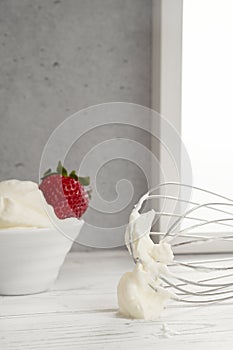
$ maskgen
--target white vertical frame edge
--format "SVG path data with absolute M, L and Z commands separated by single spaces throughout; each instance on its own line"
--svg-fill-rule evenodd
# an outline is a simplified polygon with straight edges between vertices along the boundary
M 183 8 L 183 0 L 152 0 L 153 8 L 152 55 L 152 94 L 151 98 L 152 104 L 151 108 L 158 112 L 170 122 L 180 135 L 182 131 L 182 38 Z M 232 252 L 232 244 L 223 242 L 211 242 L 203 247 L 199 245 L 193 245 L 189 247 L 182 246 L 177 249 L 175 253 L 212 253 Z M 176 181 L 174 171 L 169 168 L 166 153 L 160 146 L 159 142 L 152 141 L 151 146 L 152 151 L 155 153 L 160 161 L 161 167 L 166 173 L 166 181 Z M 156 228 L 161 232 L 165 231 L 167 224 L 166 219 L 160 220 L 160 227 Z M 161 126 L 152 122 L 151 128 L 160 128 L 160 135 L 163 140 L 163 131 Z M 152 179 L 154 179 L 154 187 L 159 183 L 158 174 L 153 174 L 152 170 Z M 181 168 L 181 160 L 180 158 L 179 171 L 182 177 Z M 225 232 L 218 232 L 219 236 Z M 205 235 L 209 234 L 205 231 Z
M 179 134 L 181 133 L 181 119 L 182 67 L 182 24 L 183 0 L 153 0 L 153 17 L 152 50 L 152 94 L 151 98 L 152 102 L 152 108 L 158 112 L 172 124 Z M 174 172 L 174 168 L 170 166 L 168 159 L 168 154 L 161 146 L 158 152 L 158 143 L 152 142 L 151 148 L 155 154 L 159 153 L 159 157 L 161 168 L 166 176 L 165 181 L 181 181 L 177 177 L 177 172 Z M 160 231 L 164 231 L 168 222 L 165 218 L 160 220 Z M 160 128 L 160 136 L 163 140 L 163 129 L 161 125 L 156 125 L 152 123 L 152 128 Z M 181 170 L 180 158 L 177 163 L 179 175 Z M 152 179 L 154 178 L 156 183 L 158 176 L 152 173 Z M 170 206 L 165 205 L 167 209 Z
M 152 62 L 152 107 L 159 112 L 176 128 L 179 133 L 181 132 L 181 108 L 182 58 L 182 28 L 183 0 L 153 0 L 153 22 L 152 45 L 152 53 L 153 57 Z M 156 90 L 159 86 L 160 91 Z

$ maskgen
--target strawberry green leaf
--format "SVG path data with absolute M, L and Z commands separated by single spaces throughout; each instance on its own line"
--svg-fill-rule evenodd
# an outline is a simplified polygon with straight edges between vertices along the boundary
M 62 175 L 62 167 L 63 169 L 62 164 L 60 160 L 57 167 L 57 169 L 56 169 L 58 174 Z
M 71 171 L 71 173 L 69 175 L 69 177 L 74 178 L 72 179 L 78 180 L 78 176 L 76 174 L 75 170 Z
M 52 171 L 50 167 L 44 174 L 43 177 L 45 177 L 49 175 Z
M 90 185 L 90 177 L 88 176 L 86 177 L 78 177 L 78 181 L 84 186 L 86 186 Z
M 44 173 L 44 176 L 40 179 L 43 180 L 47 177 L 52 176 L 50 175 L 55 175 L 59 174 L 56 172 L 52 172 L 52 171 L 48 173 L 45 175 Z
M 62 169 L 62 176 L 63 176 L 67 177 L 68 175 L 67 171 L 63 166 Z
M 87 193 L 90 200 L 92 196 L 92 194 L 91 196 L 92 192 L 92 189 L 88 189 L 90 190 L 87 190 Z

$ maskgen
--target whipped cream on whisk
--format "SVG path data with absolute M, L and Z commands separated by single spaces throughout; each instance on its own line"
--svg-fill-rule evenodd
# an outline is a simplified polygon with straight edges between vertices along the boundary
M 162 287 L 160 277 L 161 273 L 165 276 L 169 276 L 169 271 L 166 265 L 172 262 L 174 257 L 170 245 L 162 240 L 157 245 L 150 239 L 150 231 L 155 215 L 155 211 L 151 210 L 142 214 L 139 213 L 141 206 L 146 197 L 144 196 L 137 206 L 133 210 L 130 216 L 128 225 L 126 229 L 125 238 L 126 245 L 136 264 L 133 272 L 126 272 L 121 278 L 118 285 L 117 291 L 119 308 L 119 312 L 126 317 L 152 320 L 158 318 L 166 305 L 168 300 L 175 295 Z

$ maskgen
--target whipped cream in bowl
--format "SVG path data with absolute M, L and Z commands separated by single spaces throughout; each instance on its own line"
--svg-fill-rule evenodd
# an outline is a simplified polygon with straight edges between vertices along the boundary
M 7 180 L 0 182 L 0 295 L 18 295 L 31 294 L 45 291 L 50 288 L 56 279 L 66 256 L 76 238 L 80 232 L 84 222 L 82 219 L 72 218 L 61 220 L 57 218 L 51 206 L 47 204 L 42 193 L 39 189 L 38 184 L 30 181 Z

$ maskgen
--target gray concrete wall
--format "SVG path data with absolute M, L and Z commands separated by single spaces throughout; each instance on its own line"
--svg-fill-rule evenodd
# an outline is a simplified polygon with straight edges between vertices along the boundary
M 45 143 L 55 127 L 71 114 L 90 105 L 112 101 L 125 101 L 150 106 L 151 80 L 151 0 L 5 0 L 1 0 L 0 5 L 0 139 L 1 156 L 0 179 L 14 178 L 38 180 L 38 171 L 41 154 Z M 142 174 L 129 168 L 140 194 L 145 190 Z M 141 132 L 130 130 L 129 135 L 144 144 L 149 146 L 149 136 Z M 121 131 L 117 127 L 111 130 L 112 135 L 120 135 Z M 126 171 L 125 163 L 118 164 L 118 170 Z M 90 135 L 90 144 L 95 138 Z M 78 147 L 82 153 L 82 142 Z

